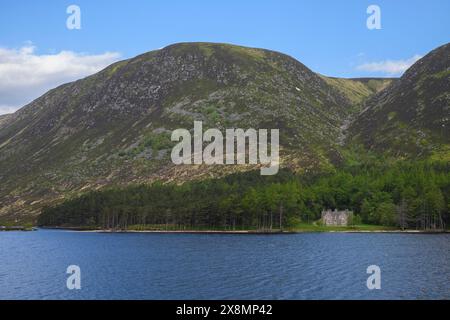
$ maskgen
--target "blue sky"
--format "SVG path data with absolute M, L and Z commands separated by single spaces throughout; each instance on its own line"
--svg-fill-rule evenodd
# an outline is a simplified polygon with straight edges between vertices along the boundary
M 401 75 L 403 65 L 408 65 L 431 50 L 450 41 L 450 1 L 446 0 L 389 0 L 302 1 L 296 0 L 260 1 L 211 1 L 197 0 L 183 1 L 167 0 L 163 1 L 151 0 L 106 1 L 102 0 L 42 1 L 2 0 L 0 6 L 0 61 L 0 94 L 13 91 L 12 79 L 18 77 L 11 73 L 33 60 L 38 65 L 43 57 L 51 70 L 55 68 L 49 61 L 57 55 L 59 65 L 68 62 L 85 70 L 77 73 L 73 66 L 67 77 L 60 73 L 49 81 L 42 78 L 36 79 L 35 83 L 50 82 L 45 88 L 54 86 L 60 82 L 85 75 L 117 59 L 127 58 L 177 42 L 194 41 L 223 42 L 270 49 L 286 53 L 296 58 L 313 70 L 326 75 L 344 77 L 386 76 Z M 81 30 L 69 30 L 66 26 L 66 8 L 73 3 L 81 8 Z M 366 10 L 370 4 L 377 4 L 381 10 L 381 30 L 369 30 L 366 26 L 367 15 Z M 2 59 L 19 61 L 14 67 L 8 66 L 3 69 L 13 70 L 3 78 L 11 81 L 10 86 L 5 85 L 2 92 Z M 6 101 L 0 100 L 0 106 L 13 110 L 20 103 L 17 97 Z M 28 101 L 38 93 L 37 86 L 31 84 L 22 91 L 30 92 Z M 73 56 L 61 58 L 61 52 L 70 52 Z M 47 73 L 48 69 L 34 68 L 38 72 Z M 29 74 L 21 77 L 30 78 Z

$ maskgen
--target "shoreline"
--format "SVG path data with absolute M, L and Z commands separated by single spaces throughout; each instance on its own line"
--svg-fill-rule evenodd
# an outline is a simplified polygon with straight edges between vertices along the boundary
M 4 232 L 21 231 L 32 231 L 36 230 L 36 227 L 32 227 L 18 226 L 0 226 L 0 232 Z
M 402 230 L 398 229 L 392 230 L 357 230 L 359 229 L 351 230 L 301 230 L 303 229 L 282 231 L 278 230 L 273 231 L 255 230 L 123 230 L 101 229 L 91 229 L 76 227 L 39 227 L 39 229 L 54 230 L 64 230 L 77 232 L 94 233 L 143 233 L 166 234 L 231 234 L 254 235 L 286 235 L 291 234 L 314 233 L 380 233 L 403 234 L 445 234 L 450 233 L 449 230 L 432 231 L 428 230 Z

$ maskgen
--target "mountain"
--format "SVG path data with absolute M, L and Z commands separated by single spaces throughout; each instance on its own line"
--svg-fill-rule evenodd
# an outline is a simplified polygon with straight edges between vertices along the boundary
M 113 64 L 96 74 L 51 90 L 13 114 L 0 116 L 0 221 L 33 222 L 42 208 L 105 186 L 147 183 L 156 180 L 182 182 L 190 180 L 221 177 L 235 172 L 256 169 L 255 165 L 226 166 L 196 165 L 175 166 L 169 158 L 173 144 L 170 140 L 171 131 L 178 128 L 192 129 L 194 120 L 202 120 L 204 129 L 215 127 L 223 131 L 228 128 L 280 129 L 280 153 L 281 165 L 297 172 L 323 172 L 334 168 L 342 162 L 344 145 L 364 144 L 369 148 L 398 155 L 429 154 L 448 147 L 449 45 L 438 48 L 412 66 L 401 79 L 339 79 L 316 74 L 298 61 L 284 54 L 268 50 L 213 43 L 179 43 Z
M 0 215 L 5 219 L 22 220 L 39 213 L 42 206 L 83 191 L 108 185 L 146 182 L 158 179 L 178 181 L 224 175 L 234 171 L 250 169 L 252 166 L 174 166 L 170 160 L 170 131 L 179 128 L 193 128 L 193 120 L 203 120 L 204 127 L 233 128 L 279 128 L 282 165 L 304 170 L 329 167 L 333 161 L 340 161 L 337 145 L 341 125 L 351 112 L 351 101 L 340 90 L 296 60 L 286 55 L 268 50 L 249 48 L 225 44 L 203 43 L 180 43 L 113 64 L 100 72 L 81 80 L 59 86 L 12 114 L 0 119 L 0 200 L 1 204 Z
M 9 114 L 4 114 L 6 115 L 0 115 L 0 128 L 4 122 L 5 124 L 11 115 Z
M 363 143 L 367 148 L 381 152 L 385 152 L 394 156 L 414 158 L 419 156 L 450 160 L 450 44 L 446 44 L 432 51 L 409 68 L 399 80 L 391 83 L 386 89 L 381 91 L 367 100 L 364 105 L 364 110 L 353 120 L 348 129 L 347 135 L 350 142 Z

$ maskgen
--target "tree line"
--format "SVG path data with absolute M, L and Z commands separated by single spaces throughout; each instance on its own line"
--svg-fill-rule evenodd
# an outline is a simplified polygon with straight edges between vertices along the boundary
M 224 178 L 184 183 L 180 185 L 157 182 L 150 185 L 138 185 L 119 188 L 112 187 L 98 191 L 92 191 L 54 206 L 43 208 L 37 224 L 44 226 L 93 227 L 108 229 L 149 228 L 177 230 L 198 229 L 228 230 L 249 229 L 263 230 L 291 228 L 302 222 L 311 223 L 320 219 L 322 209 L 348 209 L 354 212 L 353 222 L 396 227 L 404 229 L 437 230 L 444 229 L 450 220 L 450 176 L 449 163 L 424 161 L 400 161 L 390 162 L 380 158 L 348 161 L 338 169 L 314 174 L 297 174 L 284 168 L 276 176 L 261 176 L 258 171 L 234 174 Z

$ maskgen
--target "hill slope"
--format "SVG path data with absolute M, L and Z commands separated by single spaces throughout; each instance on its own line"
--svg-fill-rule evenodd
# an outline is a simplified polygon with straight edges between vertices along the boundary
M 335 148 L 341 125 L 351 111 L 350 100 L 338 90 L 295 59 L 277 52 L 222 44 L 200 43 L 181 43 L 113 64 L 97 74 L 53 89 L 7 118 L 0 126 L 0 200 L 1 204 L 0 215 L 5 219 L 23 220 L 37 214 L 43 205 L 85 190 L 112 184 L 127 184 L 133 182 L 145 182 L 157 179 L 182 181 L 197 178 L 222 175 L 245 168 L 234 166 L 173 166 L 169 158 L 171 146 L 170 131 L 177 128 L 193 128 L 193 120 L 203 120 L 204 127 L 233 128 L 279 128 L 283 165 L 302 169 L 329 166 L 330 159 L 339 159 L 339 154 Z
M 399 80 L 394 82 L 386 88 L 368 100 L 365 105 L 365 109 L 352 123 L 349 128 L 350 141 L 361 142 L 371 149 L 388 152 L 393 155 L 402 157 L 433 156 L 439 158 L 448 157 L 450 140 L 450 44 L 446 44 L 432 51 L 409 68 Z
M 352 112 L 360 112 L 363 104 L 368 98 L 377 93 L 381 91 L 397 79 L 393 78 L 344 78 L 328 77 L 322 76 L 325 81 L 330 85 L 334 87 L 348 98 L 352 104 L 353 108 Z

